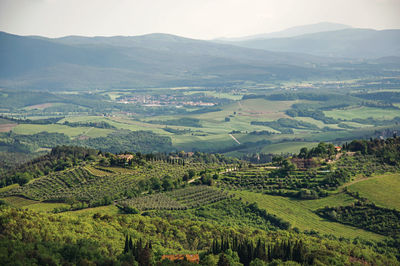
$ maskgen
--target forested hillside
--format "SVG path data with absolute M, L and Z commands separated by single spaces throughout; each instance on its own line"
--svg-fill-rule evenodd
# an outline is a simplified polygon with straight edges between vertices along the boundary
M 365 77 L 372 73 L 383 76 L 387 69 L 369 64 L 353 64 L 344 58 L 321 57 L 304 54 L 318 42 L 306 39 L 308 49 L 298 50 L 290 49 L 292 43 L 278 43 L 282 52 L 274 52 L 259 50 L 267 47 L 243 43 L 242 45 L 258 49 L 253 49 L 187 38 L 166 34 L 151 34 L 140 36 L 93 37 L 95 38 L 72 36 L 54 39 L 42 37 L 21 36 L 0 32 L 0 40 L 3 48 L 0 53 L 0 85 L 7 88 L 52 89 L 63 90 L 68 89 L 107 88 L 173 86 L 209 86 L 235 84 L 238 79 L 242 82 L 266 82 L 299 79 L 350 77 L 354 78 Z M 343 51 L 336 42 L 328 52 L 321 51 L 318 55 L 329 56 L 332 49 L 338 57 L 347 57 L 349 53 L 355 53 L 354 44 Z M 390 51 L 373 54 L 374 57 L 394 55 L 398 55 L 398 51 L 389 45 L 375 51 Z M 365 38 L 366 42 L 387 43 L 391 36 L 380 41 L 382 35 L 370 35 Z M 346 71 L 334 68 L 337 63 L 342 65 Z M 376 65 L 390 65 L 377 61 Z M 396 32 L 393 40 L 399 40 Z M 269 40 L 270 44 L 280 40 Z M 311 67 L 318 63 L 318 68 Z M 351 31 L 349 35 L 355 35 Z M 295 43 L 297 47 L 302 46 Z
M 371 200 L 351 190 L 351 184 L 372 178 L 379 181 L 379 176 L 391 172 L 395 177 L 399 172 L 399 137 L 384 139 L 356 140 L 338 147 L 328 143 L 321 143 L 312 149 L 302 148 L 298 154 L 289 157 L 275 156 L 270 164 L 256 164 L 215 154 L 178 152 L 172 153 L 114 153 L 74 146 L 62 146 L 54 148 L 47 154 L 8 170 L 2 179 L 0 216 L 1 222 L 1 261 L 3 265 L 20 264 L 61 264 L 172 265 L 168 259 L 161 260 L 163 255 L 198 254 L 200 265 L 279 265 L 362 264 L 399 265 L 399 210 L 378 206 Z M 298 213 L 294 220 L 290 212 Z
M 395 0 L 340 1 L 299 0 L 295 1 L 201 1 L 197 0 L 141 1 L 0 0 L 0 266 L 194 266 L 323 266 L 400 266 L 400 3 Z

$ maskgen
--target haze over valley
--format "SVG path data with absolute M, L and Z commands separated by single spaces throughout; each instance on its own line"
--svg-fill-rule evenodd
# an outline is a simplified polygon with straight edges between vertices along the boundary
M 245 265 L 400 265 L 400 35 L 399 4 L 397 0 L 322 1 L 317 0 L 247 1 L 178 1 L 50 1 L 0 0 L 0 265 Z

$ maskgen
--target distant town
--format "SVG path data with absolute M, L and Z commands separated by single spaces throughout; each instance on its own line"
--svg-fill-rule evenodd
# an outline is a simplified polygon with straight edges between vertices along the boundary
M 177 96 L 167 95 L 137 95 L 133 96 L 119 98 L 118 101 L 119 103 L 130 104 L 139 104 L 143 106 L 153 107 L 156 106 L 165 106 L 170 105 L 179 107 L 180 106 L 213 106 L 217 104 L 214 102 L 205 102 L 199 99 L 200 100 L 193 99 L 194 97 Z M 208 98 L 211 99 L 213 98 Z

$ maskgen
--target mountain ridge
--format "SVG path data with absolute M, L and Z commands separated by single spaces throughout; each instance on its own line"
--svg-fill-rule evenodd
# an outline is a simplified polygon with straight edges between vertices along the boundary
M 237 41 L 242 41 L 259 39 L 280 38 L 285 38 L 298 36 L 306 34 L 321 32 L 332 31 L 349 28 L 353 28 L 351 26 L 343 24 L 338 23 L 326 22 L 322 22 L 318 23 L 304 25 L 291 27 L 278 31 L 267 33 L 263 33 L 233 38 L 218 38 L 215 40 L 224 42 Z
M 257 39 L 233 42 L 228 43 L 244 47 L 272 51 L 305 53 L 318 56 L 331 57 L 358 58 L 377 58 L 391 56 L 400 56 L 400 29 L 379 30 L 367 29 L 351 28 L 335 31 L 331 31 L 306 34 L 298 36 L 286 38 Z
M 7 88 L 51 89 L 71 89 L 104 88 L 191 86 L 217 86 L 247 81 L 256 82 L 272 82 L 281 80 L 306 79 L 322 77 L 335 78 L 340 76 L 353 77 L 357 75 L 366 75 L 369 70 L 362 72 L 354 68 L 353 61 L 343 58 L 325 57 L 296 52 L 269 51 L 182 37 L 174 35 L 157 33 L 138 36 L 98 37 L 69 36 L 60 38 L 49 38 L 37 36 L 21 36 L 0 32 L 0 86 Z M 341 69 L 329 65 L 342 64 Z M 348 71 L 342 71 L 343 67 L 348 68 Z

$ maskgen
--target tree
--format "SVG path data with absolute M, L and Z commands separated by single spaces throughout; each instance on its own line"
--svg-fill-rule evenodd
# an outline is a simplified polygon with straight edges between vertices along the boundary
M 203 174 L 201 177 L 201 183 L 206 185 L 211 186 L 213 185 L 213 181 L 212 177 L 208 174 Z
M 152 189 L 156 191 L 159 191 L 160 190 L 162 186 L 160 181 L 159 178 L 153 177 L 151 179 L 150 177 L 151 187 Z
M 265 266 L 269 264 L 264 261 L 258 258 L 257 258 L 251 262 L 250 265 L 251 266 Z
M 188 174 L 190 179 L 194 177 L 196 174 L 195 170 L 191 169 L 188 171 Z
M 130 250 L 129 246 L 129 242 L 128 235 L 126 235 L 125 243 L 124 248 L 124 254 L 128 253 Z
M 229 260 L 228 260 L 227 256 L 223 253 L 221 253 L 219 257 L 218 264 L 216 265 L 221 266 L 230 266 Z
M 151 245 L 152 244 L 148 243 L 144 246 L 146 247 L 141 248 L 139 253 L 138 256 L 138 260 L 139 266 L 146 266 L 151 265 L 152 254 Z
M 302 147 L 304 148 L 301 148 L 298 156 L 300 158 L 307 158 L 308 154 L 308 149 L 306 147 Z
M 171 177 L 169 176 L 165 176 L 163 179 L 162 186 L 165 192 L 166 191 L 172 190 L 173 186 L 173 182 Z
M 218 265 L 219 257 L 215 255 L 211 254 L 207 255 L 201 260 L 201 265 Z
M 280 155 L 277 155 L 273 157 L 272 160 L 273 164 L 277 166 L 281 166 L 282 162 L 284 161 L 284 157 Z

